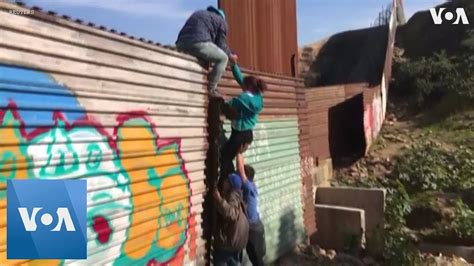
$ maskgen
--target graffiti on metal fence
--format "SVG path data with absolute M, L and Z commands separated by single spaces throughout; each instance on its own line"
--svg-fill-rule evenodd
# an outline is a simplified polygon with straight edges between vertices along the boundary
M 6 243 L 6 207 L 5 188 L 7 179 L 62 179 L 83 178 L 88 180 L 88 260 L 74 262 L 85 265 L 109 263 L 121 265 L 157 265 L 165 263 L 181 265 L 184 259 L 184 245 L 190 234 L 190 254 L 194 256 L 196 235 L 194 217 L 190 217 L 190 189 L 188 176 L 182 156 L 180 139 L 161 140 L 155 130 L 155 126 L 143 112 L 132 112 L 119 115 L 113 134 L 108 134 L 104 127 L 86 115 L 70 91 L 41 72 L 0 65 L 0 102 L 2 110 L 0 114 L 0 226 L 0 247 Z M 61 103 L 61 109 L 48 111 L 40 110 L 34 112 L 35 103 L 44 105 L 45 101 L 53 105 Z M 28 89 L 40 87 L 48 84 L 46 90 L 55 90 L 55 94 L 36 95 L 27 93 Z M 62 261 L 42 261 L 43 265 L 59 265 Z M 5 252 L 0 250 L 0 264 L 6 263 Z M 21 82 L 12 83 L 15 78 Z

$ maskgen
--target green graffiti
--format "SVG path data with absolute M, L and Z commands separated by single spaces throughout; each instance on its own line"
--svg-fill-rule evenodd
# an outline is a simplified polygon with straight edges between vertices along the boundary
M 129 265 L 146 264 L 154 260 L 160 264 L 172 260 L 186 240 L 186 234 L 190 192 L 183 166 L 184 162 L 179 153 L 180 148 L 178 143 L 171 143 L 163 147 L 158 147 L 152 126 L 144 119 L 135 119 L 128 121 L 122 126 L 127 128 L 131 127 L 145 130 L 145 135 L 139 139 L 151 140 L 149 148 L 145 142 L 140 149 L 144 154 L 154 154 L 155 158 L 148 161 L 136 160 L 137 165 L 124 166 L 128 159 L 119 156 L 131 154 L 135 151 L 114 150 L 109 143 L 109 137 L 104 135 L 95 127 L 66 128 L 66 122 L 59 119 L 54 127 L 33 137 L 27 142 L 20 129 L 22 125 L 8 109 L 4 114 L 0 131 L 0 135 L 10 146 L 0 146 L 0 185 L 6 183 L 6 179 L 18 178 L 51 179 L 84 178 L 88 180 L 87 210 L 88 228 L 88 250 L 89 258 L 86 263 L 90 265 L 97 265 L 107 258 L 114 265 Z M 133 217 L 137 208 L 132 199 L 141 196 L 132 194 L 132 187 L 134 183 L 146 182 L 154 189 L 158 199 L 154 208 L 159 215 L 155 218 L 158 227 L 154 233 L 153 240 L 146 254 L 138 258 L 130 258 L 123 246 L 130 238 Z M 144 177 L 139 173 L 144 164 L 147 168 Z M 0 200 L 4 200 L 6 193 L 0 188 Z M 166 158 L 167 162 L 160 165 L 159 158 Z M 97 217 L 106 221 L 93 224 Z M 125 140 L 118 129 L 118 140 Z M 68 261 L 57 261 L 61 265 L 69 263 Z M 164 238 L 178 238 L 170 242 Z M 163 192 L 168 189 L 174 193 Z M 156 169 L 161 169 L 160 176 Z M 140 213 L 147 211 L 139 209 Z
M 40 177 L 61 176 L 77 172 L 79 168 L 79 160 L 77 152 L 72 148 L 72 142 L 65 129 L 65 122 L 60 120 L 55 128 L 49 133 L 45 134 L 44 138 L 49 138 L 53 141 L 47 146 L 47 163 L 43 166 L 41 168 L 39 172 Z M 63 141 L 65 144 L 55 144 L 59 141 Z M 59 156 L 59 162 L 55 161 Z
M 88 155 L 87 161 L 86 164 L 87 170 L 92 171 L 94 171 L 98 169 L 102 160 L 102 152 L 98 144 L 94 143 L 92 143 L 87 147 Z
M 0 173 L 0 182 L 5 183 L 7 178 L 8 179 L 14 178 L 16 174 L 16 165 L 17 161 L 16 156 L 15 154 L 9 151 L 7 151 L 2 154 L 2 157 L 0 161 L 0 169 L 2 170 Z M 9 170 L 10 174 L 8 175 L 3 175 L 6 171 L 8 174 L 8 170 Z M 8 169 L 4 169 L 7 168 L 10 167 L 10 169 Z

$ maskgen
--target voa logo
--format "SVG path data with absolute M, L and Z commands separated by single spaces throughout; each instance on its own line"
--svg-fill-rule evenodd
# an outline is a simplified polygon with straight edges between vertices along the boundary
M 26 231 L 35 232 L 37 229 L 36 217 L 42 208 L 37 207 L 32 209 L 30 213 L 28 212 L 27 208 L 18 208 L 19 213 L 24 226 Z M 68 209 L 66 208 L 57 208 L 56 215 L 57 219 L 57 223 L 55 227 L 50 231 L 61 231 L 62 226 L 64 223 L 66 231 L 76 231 L 76 230 Z M 53 216 L 49 213 L 42 214 L 40 219 L 41 223 L 45 226 L 50 226 L 53 222 Z
M 87 259 L 87 180 L 32 180 L 7 180 L 7 259 Z
M 463 24 L 469 24 L 469 21 L 466 14 L 464 9 L 462 8 L 456 8 L 456 12 L 454 13 L 450 11 L 445 12 L 446 8 L 439 8 L 437 11 L 436 8 L 430 8 L 431 17 L 432 17 L 434 24 L 438 25 L 443 23 L 444 20 L 448 21 L 452 21 L 455 17 L 457 19 L 451 24 L 459 24 L 460 22 Z

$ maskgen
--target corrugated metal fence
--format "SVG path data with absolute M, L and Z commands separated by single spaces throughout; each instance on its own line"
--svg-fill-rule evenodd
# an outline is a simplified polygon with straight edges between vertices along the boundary
M 282 74 L 289 76 L 295 75 L 292 65 L 296 56 L 298 51 L 297 42 L 297 23 L 296 0 L 219 0 L 219 6 L 225 10 L 229 28 L 229 32 L 228 41 L 230 46 L 239 56 L 239 62 L 244 66 L 251 69 L 265 72 Z
M 33 15 L 15 15 L 8 12 L 19 7 L 0 2 L 0 100 L 1 107 L 0 146 L 1 170 L 0 213 L 0 265 L 21 263 L 21 261 L 6 261 L 6 219 L 5 178 L 26 179 L 63 179 L 86 178 L 88 182 L 88 259 L 84 261 L 65 261 L 66 264 L 95 265 L 109 264 L 122 265 L 141 265 L 169 262 L 172 266 L 199 262 L 205 250 L 201 232 L 202 201 L 205 190 L 204 161 L 207 147 L 206 134 L 206 100 L 203 71 L 190 58 L 172 51 L 38 12 Z M 41 261 L 41 265 L 58 265 L 61 261 Z
M 403 19 L 403 16 L 398 16 L 399 9 L 398 5 L 400 4 L 399 0 L 393 0 L 392 12 L 390 18 L 390 22 L 388 26 L 388 37 L 383 72 L 381 79 L 380 86 L 378 86 L 373 89 L 368 89 L 364 90 L 364 125 L 366 137 L 366 153 L 377 137 L 382 127 L 383 122 L 385 118 L 387 105 L 388 91 L 389 84 L 391 77 L 391 70 L 394 44 L 397 27 L 399 23 L 398 19 Z
M 398 23 L 400 9 L 398 8 L 399 0 L 393 0 L 393 6 L 389 25 L 385 28 L 388 32 L 388 38 L 383 67 L 382 75 L 379 79 L 379 85 L 371 86 L 365 83 L 349 84 L 342 84 L 335 86 L 308 88 L 306 95 L 309 107 L 311 150 L 314 157 L 318 160 L 333 157 L 333 161 L 354 154 L 366 153 L 380 132 L 385 116 L 387 103 L 388 87 L 391 76 L 391 67 L 395 35 Z
M 362 94 L 363 90 L 368 87 L 368 84 L 346 84 L 348 85 L 331 86 L 308 90 L 306 98 L 309 110 L 310 130 L 311 141 L 310 146 L 313 156 L 319 160 L 323 160 L 331 158 L 331 154 L 338 153 L 338 145 L 345 146 L 340 148 L 348 148 L 352 150 L 355 146 L 344 144 L 345 139 L 355 138 L 355 135 L 348 131 L 345 127 L 351 127 L 353 123 L 348 123 L 347 120 L 353 120 L 353 116 L 361 115 L 362 111 L 362 101 L 355 103 L 360 105 L 359 115 L 355 110 L 350 110 L 351 106 L 347 106 L 346 102 Z M 339 108 L 342 112 L 337 112 Z
M 301 80 L 278 76 L 274 76 L 260 72 L 248 72 L 247 74 L 260 77 L 267 81 L 269 89 L 264 95 L 264 108 L 258 125 L 254 132 L 254 142 L 245 155 L 246 162 L 254 167 L 256 171 L 256 183 L 259 189 L 259 207 L 266 233 L 267 255 L 267 262 L 273 261 L 289 250 L 297 243 L 301 243 L 306 237 L 305 233 L 310 234 L 315 231 L 315 218 L 312 197 L 311 168 L 313 163 L 312 158 L 309 154 L 309 148 L 307 124 L 307 112 Z M 224 93 L 234 96 L 242 90 L 229 74 L 224 77 L 223 86 Z M 226 122 L 225 127 L 227 138 L 230 134 L 230 124 Z
M 208 140 L 206 115 L 208 102 L 205 92 L 205 74 L 192 58 L 162 47 L 136 40 L 91 24 L 86 25 L 39 11 L 29 15 L 15 15 L 8 11 L 22 8 L 0 1 L 0 159 L 0 259 L 0 264 L 21 264 L 27 261 L 6 261 L 6 212 L 5 179 L 66 179 L 83 178 L 88 180 L 88 259 L 83 261 L 41 261 L 41 265 L 75 264 L 80 265 L 154 265 L 163 264 L 176 265 L 205 264 L 206 240 L 210 236 L 203 233 L 203 202 L 210 176 L 204 173 Z M 245 73 L 261 76 L 269 82 L 270 88 L 265 95 L 265 109 L 255 133 L 255 142 L 246 154 L 247 162 L 253 165 L 257 172 L 256 180 L 260 191 L 260 208 L 267 233 L 268 261 L 272 261 L 316 230 L 312 198 L 311 169 L 313 161 L 309 153 L 309 137 L 307 112 L 301 80 L 261 73 Z M 239 88 L 227 74 L 222 83 L 224 92 L 234 96 Z

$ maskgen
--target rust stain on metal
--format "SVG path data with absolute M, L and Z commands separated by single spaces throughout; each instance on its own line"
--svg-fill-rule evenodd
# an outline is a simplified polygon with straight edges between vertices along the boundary
M 326 159 L 331 157 L 329 141 L 329 133 L 328 129 L 329 125 L 329 110 L 334 107 L 358 95 L 363 95 L 364 102 L 366 101 L 370 102 L 374 94 L 378 87 L 374 88 L 365 83 L 357 83 L 355 84 L 349 84 L 312 88 L 308 88 L 306 91 L 306 98 L 308 106 L 310 135 L 311 142 L 310 143 L 311 154 L 318 159 Z
M 229 31 L 228 41 L 230 46 L 239 56 L 239 60 L 244 67 L 254 70 L 282 74 L 288 76 L 292 76 L 292 61 L 297 54 L 298 50 L 297 45 L 297 37 L 296 0 L 219 0 L 219 6 L 224 9 L 228 21 Z

